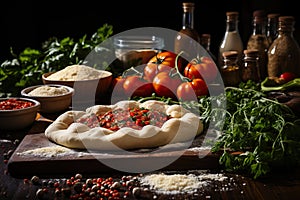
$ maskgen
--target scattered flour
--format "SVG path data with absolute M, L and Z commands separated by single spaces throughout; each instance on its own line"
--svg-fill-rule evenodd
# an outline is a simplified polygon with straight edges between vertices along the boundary
M 17 154 L 17 155 L 24 156 L 32 155 L 32 156 L 49 157 L 54 157 L 59 156 L 66 155 L 66 154 L 71 152 L 71 149 L 65 148 L 66 147 L 56 146 L 51 146 L 49 147 L 43 147 L 30 150 L 25 151 Z
M 161 173 L 163 174 L 153 174 L 145 176 L 140 179 L 141 184 L 145 186 L 147 185 L 151 187 L 149 188 L 155 190 L 159 193 L 173 194 L 182 193 L 191 193 L 197 191 L 197 189 L 199 189 L 208 185 L 210 180 L 219 181 L 223 181 L 227 179 L 229 177 L 227 177 L 222 174 L 203 174 L 199 175 L 191 174 L 186 175 L 182 174 L 175 174 L 169 175 L 165 174 Z

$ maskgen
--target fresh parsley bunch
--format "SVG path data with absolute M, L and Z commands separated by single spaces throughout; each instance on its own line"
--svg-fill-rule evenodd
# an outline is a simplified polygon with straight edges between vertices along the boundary
M 232 87 L 225 88 L 226 98 L 226 118 L 222 133 L 217 140 L 212 149 L 213 152 L 223 152 L 219 161 L 225 168 L 228 171 L 245 173 L 256 179 L 267 174 L 276 168 L 285 169 L 290 169 L 299 165 L 300 159 L 300 120 L 290 108 L 274 100 L 269 99 L 266 94 L 259 90 L 260 86 L 250 81 L 242 84 L 238 88 Z M 232 152 L 238 152 L 238 154 L 232 154 Z

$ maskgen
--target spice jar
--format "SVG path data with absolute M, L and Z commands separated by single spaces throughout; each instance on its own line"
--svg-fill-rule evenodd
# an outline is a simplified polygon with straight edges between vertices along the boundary
M 224 84 L 224 86 L 238 86 L 241 81 L 241 78 L 240 67 L 237 62 L 238 60 L 238 51 L 226 51 L 222 53 L 224 64 L 224 65 L 220 67 L 221 76 L 222 76 Z
M 256 82 L 261 82 L 261 79 L 259 67 L 259 51 L 255 49 L 248 50 L 248 49 L 243 51 L 244 55 L 242 69 L 242 80 L 243 82 L 247 82 L 248 80 L 252 80 Z
M 268 77 L 278 77 L 285 72 L 289 72 L 294 73 L 298 78 L 300 75 L 300 49 L 298 44 L 293 35 L 294 29 L 295 20 L 293 16 L 280 16 L 278 20 L 279 22 L 278 35 L 269 48 L 268 53 Z
M 267 38 L 266 32 L 266 28 L 267 18 L 265 13 L 264 10 L 257 10 L 253 12 L 253 31 L 248 40 L 247 45 L 247 49 L 251 49 L 258 50 L 259 61 L 258 59 L 259 65 L 260 75 L 262 79 L 266 78 L 268 76 L 267 69 L 267 64 L 268 60 L 267 59 L 268 57 L 267 52 L 270 44 Z

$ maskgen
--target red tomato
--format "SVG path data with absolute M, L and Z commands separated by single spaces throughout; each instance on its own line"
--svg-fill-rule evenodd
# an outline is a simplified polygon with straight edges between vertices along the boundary
M 194 90 L 192 86 L 192 83 L 190 82 L 184 82 L 180 84 L 177 89 L 176 92 L 178 99 L 183 100 L 197 100 L 197 97 Z
M 296 75 L 293 73 L 289 72 L 285 72 L 281 74 L 279 78 L 283 79 L 285 81 L 283 82 L 288 82 L 296 78 Z
M 195 59 L 188 63 L 186 67 L 184 69 L 184 76 L 188 77 L 189 79 L 200 78 L 204 80 L 208 83 L 210 83 L 216 79 L 218 72 L 217 66 L 211 58 L 204 56 L 199 59 Z
M 177 54 L 170 51 L 164 51 L 159 53 L 150 59 L 148 63 L 152 63 L 166 65 L 172 68 L 176 67 L 175 66 L 175 65 Z M 183 66 L 183 61 L 184 61 L 182 57 L 179 57 L 178 60 L 177 64 L 178 68 L 179 71 L 182 72 L 184 67 Z
M 120 96 L 124 95 L 124 90 L 123 85 L 125 80 L 126 79 L 121 76 L 119 76 L 114 78 L 113 77 L 112 85 L 113 93 L 116 95 Z
M 164 71 L 169 72 L 172 68 L 166 65 L 162 64 L 149 63 L 145 66 L 144 71 L 144 79 L 150 81 L 151 83 L 153 79 L 154 77 L 154 76 L 160 72 Z
M 123 86 L 125 94 L 129 96 L 130 97 L 138 96 L 139 97 L 144 97 L 151 96 L 154 91 L 152 83 L 144 79 L 137 75 L 133 75 L 126 77 L 125 82 L 124 80 Z
M 181 79 L 177 76 L 171 77 L 169 74 L 169 72 L 159 72 L 153 79 L 153 85 L 155 93 L 160 96 L 168 97 L 176 99 L 176 91 L 178 86 L 182 83 Z
M 197 100 L 197 97 L 208 95 L 208 88 L 204 80 L 202 79 L 197 78 L 195 79 L 194 79 L 190 82 L 184 82 L 179 85 L 176 92 L 177 93 L 177 97 L 182 100 Z
M 202 96 L 208 95 L 208 88 L 204 80 L 203 79 L 195 78 L 197 79 L 193 79 L 191 83 L 193 88 L 195 92 L 197 97 Z

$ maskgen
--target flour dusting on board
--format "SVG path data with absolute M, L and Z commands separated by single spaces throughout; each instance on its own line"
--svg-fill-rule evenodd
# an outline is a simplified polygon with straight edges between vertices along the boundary
M 17 153 L 17 155 L 22 156 L 28 156 L 28 155 L 44 157 L 53 157 L 67 155 L 65 154 L 71 153 L 71 150 L 67 148 L 60 146 L 52 146 L 48 147 L 43 147 L 30 150 L 25 151 L 20 153 Z

